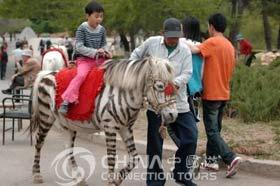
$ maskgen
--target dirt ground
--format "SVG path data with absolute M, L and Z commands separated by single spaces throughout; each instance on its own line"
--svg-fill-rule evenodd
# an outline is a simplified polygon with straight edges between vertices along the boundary
M 263 159 L 280 160 L 280 144 L 276 137 L 276 132 L 273 123 L 255 123 L 247 124 L 242 122 L 238 119 L 232 119 L 224 117 L 223 123 L 222 134 L 223 138 L 235 152 L 241 154 L 254 157 L 254 158 Z M 136 140 L 147 140 L 147 126 L 146 115 L 145 111 L 141 111 L 141 112 L 134 126 L 134 134 Z M 205 131 L 204 127 L 203 122 L 198 123 L 199 133 L 198 146 L 197 150 L 197 154 L 201 155 L 205 153 L 206 137 Z M 170 145 L 175 145 L 171 139 L 167 137 L 163 143 Z

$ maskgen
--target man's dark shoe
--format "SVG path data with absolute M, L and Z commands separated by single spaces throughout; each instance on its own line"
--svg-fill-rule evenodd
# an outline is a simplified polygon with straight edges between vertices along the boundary
M 7 90 L 2 90 L 2 93 L 5 94 L 12 94 L 12 90 L 10 89 L 5 89 Z
M 182 178 L 182 175 L 180 176 L 173 171 L 172 174 L 172 176 L 176 183 L 181 186 L 196 186 L 198 185 L 194 183 L 191 178 L 188 179 Z
M 181 186 L 199 186 L 191 181 L 187 181 L 183 182 L 184 181 L 179 181 L 175 180 L 175 182 Z

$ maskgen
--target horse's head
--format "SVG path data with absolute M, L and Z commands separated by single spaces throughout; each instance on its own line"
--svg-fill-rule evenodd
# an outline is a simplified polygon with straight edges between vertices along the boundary
M 51 49 L 52 48 L 54 48 L 60 50 L 65 56 L 68 61 L 70 57 L 71 56 L 68 56 L 67 50 L 66 46 L 65 46 L 61 44 L 52 43 Z
M 131 61 L 129 60 L 125 60 L 117 61 L 109 60 L 104 63 L 102 67 L 106 69 L 105 78 L 106 83 L 110 84 L 111 86 L 118 87 L 124 90 L 137 91 L 139 95 L 141 94 L 142 99 L 134 100 L 137 104 L 141 105 L 143 100 L 147 101 L 154 111 L 161 115 L 165 123 L 170 123 L 174 122 L 177 117 L 178 113 L 176 107 L 176 93 L 173 82 L 174 80 L 174 74 L 172 66 L 169 63 L 169 61 L 163 59 L 150 57 L 144 59 Z
M 178 113 L 176 106 L 176 89 L 174 83 L 173 84 L 174 78 L 174 73 L 172 67 L 167 60 L 158 58 L 150 57 L 148 61 L 150 65 L 150 69 L 146 77 L 146 84 L 145 88 L 146 96 L 145 94 L 146 99 L 153 110 L 162 116 L 163 122 L 167 124 L 175 121 L 177 117 Z

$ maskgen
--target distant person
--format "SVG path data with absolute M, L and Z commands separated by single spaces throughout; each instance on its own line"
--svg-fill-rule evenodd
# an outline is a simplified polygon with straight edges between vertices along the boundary
M 5 43 L 5 39 L 4 35 L 1 35 L 1 39 L 0 42 L 1 40 L 0 45 L 3 45 L 4 41 Z
M 235 39 L 236 39 L 237 42 L 238 40 L 239 48 L 238 46 L 239 50 L 239 54 L 242 55 L 244 55 L 244 61 L 246 66 L 251 66 L 252 61 L 256 58 L 252 50 L 253 49 L 252 45 L 249 40 L 243 38 L 242 34 L 238 34 Z
M 12 51 L 13 59 L 14 57 L 15 69 L 15 73 L 19 72 L 22 68 L 22 62 L 23 64 L 22 57 L 23 47 L 23 43 L 18 40 L 17 39 L 16 45 L 16 49 Z M 16 90 L 16 94 L 20 94 L 20 90 Z
M 30 48 L 29 47 L 27 43 L 23 42 L 22 41 L 23 46 L 23 50 L 26 49 Z
M 0 66 L 1 80 L 4 80 L 6 75 L 6 68 L 8 61 L 8 55 L 7 51 L 6 51 L 4 46 L 1 46 L 0 49 Z
M 8 48 L 8 44 L 6 40 L 3 42 L 3 47 L 5 48 L 3 48 L 7 53 Z
M 34 54 L 34 50 L 32 45 L 30 45 L 29 48 L 29 50 L 33 51 L 32 52 L 32 57 Z
M 19 86 L 22 87 L 27 88 L 33 85 L 37 75 L 41 69 L 40 63 L 36 58 L 32 58 L 32 51 L 28 49 L 26 49 L 22 52 L 23 64 L 23 68 L 18 72 L 12 76 L 12 82 L 9 88 L 5 90 L 2 90 L 2 93 L 5 94 L 12 94 L 12 90 L 17 87 Z
M 104 11 L 103 6 L 95 1 L 92 1 L 87 4 L 85 8 L 85 12 L 87 17 L 87 21 L 82 23 L 78 28 L 76 34 L 76 39 L 75 52 L 77 55 L 77 74 L 72 80 L 65 91 L 62 95 L 63 102 L 60 107 L 58 111 L 63 114 L 67 114 L 69 104 L 73 104 L 77 103 L 79 96 L 79 91 L 80 87 L 85 79 L 90 70 L 96 66 L 96 56 L 107 58 L 112 58 L 111 53 L 107 52 L 105 49 L 107 43 L 106 40 L 106 32 L 105 28 L 101 24 L 103 19 L 103 15 Z
M 12 41 L 13 35 L 11 32 L 9 32 L 10 42 Z
M 28 46 L 28 42 L 26 38 L 27 37 L 24 37 L 23 42 L 23 44 L 27 44 Z
M 73 56 L 73 45 L 71 40 L 67 37 L 66 36 L 65 43 L 65 47 L 66 47 L 69 60 L 70 61 L 74 60 L 73 59 L 72 54 Z
M 47 40 L 46 43 L 46 50 L 49 50 L 51 48 L 52 42 L 49 40 Z
M 21 43 L 19 39 L 16 39 L 15 46 L 15 48 L 18 48 L 19 47 Z
M 219 170 L 218 157 L 220 156 L 227 166 L 226 177 L 229 178 L 235 175 L 237 172 L 238 167 L 242 159 L 239 157 L 231 150 L 223 139 L 220 133 L 222 128 L 222 122 L 223 114 L 226 103 L 230 98 L 230 83 L 235 65 L 235 53 L 234 48 L 228 39 L 223 36 L 227 25 L 225 16 L 219 13 L 210 16 L 208 20 L 208 29 L 210 37 L 200 45 L 196 46 L 189 43 L 192 53 L 199 53 L 203 56 L 205 61 L 204 65 L 203 82 L 202 104 L 203 106 L 203 119 L 207 136 L 206 159 L 204 168 L 217 171 Z
M 43 56 L 45 49 L 45 43 L 43 39 L 41 39 L 39 44 L 39 48 L 41 56 Z
M 19 41 L 16 45 L 16 49 L 12 51 L 12 54 L 14 58 L 15 66 L 15 72 L 16 74 L 18 70 L 22 68 L 22 60 L 23 44 L 20 42 Z

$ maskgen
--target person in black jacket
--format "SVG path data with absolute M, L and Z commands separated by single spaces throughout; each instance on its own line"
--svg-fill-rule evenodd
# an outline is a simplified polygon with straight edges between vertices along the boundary
M 4 80 L 5 78 L 6 71 L 6 67 L 8 62 L 8 56 L 7 51 L 6 51 L 4 46 L 1 46 L 0 51 L 0 72 L 1 80 Z

